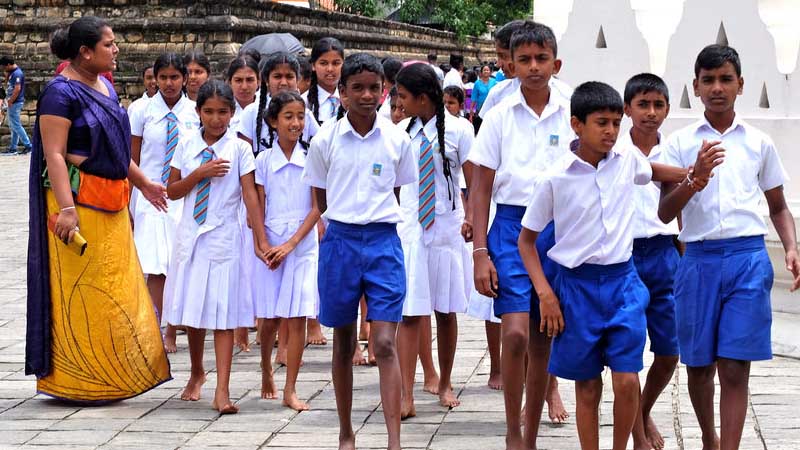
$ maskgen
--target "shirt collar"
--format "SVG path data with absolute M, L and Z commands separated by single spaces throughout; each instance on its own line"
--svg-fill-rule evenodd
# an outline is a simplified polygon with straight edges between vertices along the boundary
M 207 145 L 204 140 L 202 135 L 203 129 L 201 128 L 195 132 L 194 137 L 197 141 L 198 145 L 193 146 L 194 152 L 194 156 L 200 156 L 205 149 L 210 147 L 214 152 L 215 158 L 219 158 L 221 150 L 225 147 L 228 140 L 233 139 L 238 139 L 237 132 L 230 127 L 226 132 L 219 140 L 212 145 Z
M 372 128 L 365 136 L 361 136 L 359 133 L 354 130 L 350 122 L 348 113 L 341 119 L 337 123 L 339 128 L 337 133 L 341 136 L 350 133 L 354 136 L 358 138 L 363 140 L 369 138 L 372 134 L 380 132 L 380 124 L 381 120 L 386 120 L 380 114 L 376 114 L 376 118 Z
M 188 97 L 182 94 L 177 103 L 171 109 L 167 106 L 161 92 L 157 92 L 151 99 L 151 103 L 155 109 L 154 114 L 159 120 L 165 117 L 169 112 L 173 112 L 177 116 L 188 100 Z
M 548 102 L 538 119 L 543 120 L 554 114 L 561 109 L 569 110 L 570 106 L 568 101 L 551 87 L 550 90 L 550 94 Z M 514 93 L 510 95 L 512 106 L 521 107 L 531 114 L 533 116 L 538 116 L 527 103 L 522 93 L 521 83 L 519 83 L 516 88 Z
M 576 153 L 579 143 L 579 139 L 575 139 L 570 144 L 570 152 L 566 152 L 563 160 L 565 165 L 565 169 L 568 170 L 580 167 L 595 169 L 592 165 L 578 157 Z M 619 141 L 608 153 L 605 158 L 606 163 L 609 161 L 621 155 L 621 147 Z M 600 170 L 600 165 L 596 168 Z M 605 163 L 600 163 L 604 165 Z
M 416 118 L 412 127 L 409 131 L 409 135 L 413 137 L 417 136 L 422 132 L 427 139 L 432 142 L 438 136 L 438 131 L 436 125 L 436 116 L 433 117 L 423 124 L 420 118 Z
M 620 151 L 624 151 L 628 149 L 639 151 L 642 156 L 645 156 L 641 149 L 632 142 L 631 130 L 630 130 L 620 135 L 614 147 Z M 650 154 L 645 157 L 651 160 L 661 153 L 662 149 L 663 135 L 658 131 L 658 143 L 651 149 Z
M 281 148 L 280 148 L 277 141 L 273 145 L 270 160 L 270 167 L 272 172 L 276 172 L 288 165 L 291 164 L 301 168 L 305 168 L 305 150 L 298 140 L 293 150 L 290 160 L 287 160 Z
M 696 124 L 696 130 L 699 131 L 704 128 L 722 137 L 734 131 L 740 127 L 744 128 L 745 124 L 740 118 L 739 114 L 736 114 L 730 127 L 722 133 L 720 133 L 713 127 L 705 116 L 705 114 Z
M 317 91 L 318 99 L 318 103 L 321 105 L 325 103 L 330 97 L 334 97 L 338 99 L 340 98 L 339 92 L 337 87 L 333 93 L 326 91 L 325 89 L 318 85 L 318 93 Z

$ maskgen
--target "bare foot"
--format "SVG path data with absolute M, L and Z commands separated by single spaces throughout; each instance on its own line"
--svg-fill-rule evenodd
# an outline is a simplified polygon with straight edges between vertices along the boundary
M 712 441 L 707 443 L 705 439 L 703 439 L 703 450 L 720 450 L 720 442 L 719 437 L 715 435 Z
M 438 374 L 434 373 L 431 377 L 424 380 L 423 390 L 433 395 L 439 395 L 439 382 L 440 380 Z
M 656 425 L 651 416 L 645 417 L 645 434 L 653 449 L 660 450 L 664 449 L 665 442 Z
M 456 396 L 452 390 L 453 389 L 444 389 L 444 390 L 440 388 L 439 401 L 440 405 L 446 407 L 451 408 L 456 407 L 460 405 L 460 400 Z
M 250 352 L 248 328 L 244 327 L 240 327 L 235 329 L 234 340 L 234 344 L 238 347 L 240 351 Z
M 205 374 L 200 375 L 191 375 L 184 390 L 181 395 L 181 400 L 188 401 L 198 401 L 201 397 L 201 389 L 206 380 Z
M 229 396 L 217 393 L 213 402 L 212 403 L 212 408 L 217 410 L 220 414 L 224 415 L 229 414 L 235 414 L 239 412 L 239 407 L 234 404 L 228 397 Z
M 416 416 L 416 411 L 414 403 L 413 397 L 409 396 L 404 396 L 401 401 L 401 420 L 404 420 L 408 418 Z
M 500 373 L 491 373 L 488 381 L 488 385 L 491 389 L 496 390 L 502 390 L 503 388 L 503 384 L 502 377 Z
M 354 366 L 359 366 L 366 365 L 368 361 L 364 358 L 361 347 L 357 344 L 353 355 L 352 362 Z
M 267 373 L 270 371 L 262 371 L 262 381 L 261 398 L 264 399 L 270 399 L 270 400 L 278 398 L 277 390 L 272 373 Z
M 552 423 L 559 424 L 566 422 L 569 416 L 564 406 L 557 388 L 552 390 L 548 394 L 546 399 L 548 407 L 548 414 Z
M 327 340 L 323 334 L 321 328 L 320 323 L 314 319 L 309 319 L 307 325 L 307 344 L 312 345 L 327 345 Z
M 368 343 L 367 347 L 368 359 L 368 364 L 371 366 L 377 366 L 377 362 L 376 357 L 373 350 L 373 346 Z
M 300 400 L 297 396 L 295 392 L 289 393 L 288 394 L 285 390 L 282 404 L 296 411 L 305 411 L 310 409 L 310 407 L 307 403 Z
M 287 352 L 288 350 L 284 348 L 283 350 L 279 349 L 276 353 L 275 362 L 274 360 L 275 365 L 280 365 L 285 366 L 287 363 Z
M 361 325 L 358 336 L 358 340 L 361 341 L 368 341 L 370 333 L 370 323 L 365 321 L 361 323 Z
M 168 331 L 163 337 L 164 348 L 166 353 L 176 353 L 177 351 L 176 338 L 176 334 L 172 334 Z
M 339 445 L 338 450 L 356 450 L 355 443 L 355 436 L 352 432 L 348 435 L 342 436 L 340 433 L 339 441 Z

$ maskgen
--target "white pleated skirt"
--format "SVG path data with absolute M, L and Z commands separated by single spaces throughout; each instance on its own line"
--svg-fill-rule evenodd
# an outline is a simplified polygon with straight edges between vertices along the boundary
M 474 274 L 470 274 L 471 284 L 469 302 L 467 309 L 467 314 L 472 317 L 482 320 L 489 321 L 495 323 L 501 323 L 501 320 L 495 316 L 493 306 L 494 298 L 484 296 L 477 292 L 474 286 Z M 491 227 L 495 213 L 496 206 L 493 200 L 490 204 L 489 220 L 487 230 Z M 471 243 L 466 246 L 471 255 L 473 247 Z
M 137 189 L 133 192 L 131 202 L 136 206 L 133 211 L 134 233 L 134 240 L 143 274 L 164 275 L 168 273 L 173 247 L 177 225 L 180 221 L 183 208 L 183 199 L 172 201 L 168 199 L 168 212 L 158 211 Z

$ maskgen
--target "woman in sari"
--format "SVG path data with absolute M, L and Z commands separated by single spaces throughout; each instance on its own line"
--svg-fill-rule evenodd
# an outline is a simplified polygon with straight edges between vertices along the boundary
M 105 402 L 134 397 L 172 378 L 162 344 L 160 331 L 139 264 L 132 236 L 127 206 L 130 182 L 157 208 L 166 209 L 165 188 L 148 180 L 131 160 L 129 120 L 111 84 L 98 74 L 115 69 L 118 50 L 111 27 L 97 17 L 83 17 L 53 35 L 50 49 L 61 59 L 70 60 L 70 65 L 45 86 L 38 101 L 30 175 L 30 226 L 28 264 L 28 320 L 26 354 L 26 373 L 37 375 L 37 391 L 57 398 L 83 402 Z M 72 242 L 84 238 L 89 245 L 82 250 Z

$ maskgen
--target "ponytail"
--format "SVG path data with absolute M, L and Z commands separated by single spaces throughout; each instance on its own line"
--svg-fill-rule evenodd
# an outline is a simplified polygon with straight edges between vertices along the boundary
M 253 137 L 253 145 L 254 155 L 258 155 L 260 153 L 261 139 L 261 133 L 265 119 L 264 115 L 266 106 L 266 101 L 269 94 L 267 88 L 267 80 L 262 77 L 260 87 L 260 96 L 256 119 L 256 127 L 255 134 Z
M 316 72 L 312 71 L 309 88 L 307 92 L 307 102 L 308 106 L 312 113 L 315 119 L 319 122 L 319 108 L 320 108 L 318 96 L 318 81 Z

